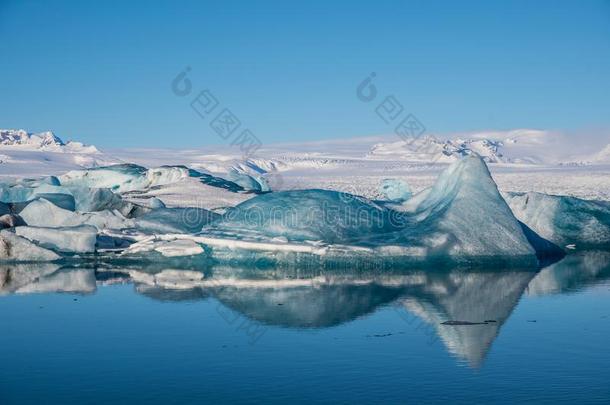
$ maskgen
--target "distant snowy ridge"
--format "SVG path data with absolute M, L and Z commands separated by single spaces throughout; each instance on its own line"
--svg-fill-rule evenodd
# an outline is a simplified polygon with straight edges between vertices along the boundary
M 0 148 L 15 148 L 31 150 L 36 150 L 60 152 L 73 153 L 82 153 L 93 154 L 100 152 L 94 145 L 84 145 L 83 143 L 70 141 L 66 143 L 52 132 L 48 131 L 37 133 L 30 133 L 22 129 L 0 129 Z
M 412 138 L 386 143 L 378 143 L 373 146 L 367 155 L 368 158 L 394 158 L 418 162 L 432 162 L 449 163 L 471 155 L 479 155 L 488 163 L 539 164 L 550 160 L 545 156 L 548 152 L 545 148 L 549 147 L 549 132 L 533 130 L 514 130 L 505 132 L 485 132 L 457 135 L 453 138 L 447 139 L 440 139 L 430 135 L 418 138 Z
M 410 138 L 388 142 L 379 142 L 372 146 L 365 158 L 370 159 L 389 159 L 423 163 L 429 162 L 450 163 L 470 155 L 479 155 L 488 163 L 497 163 L 519 165 L 550 165 L 575 166 L 605 164 L 610 163 L 610 144 L 596 150 L 599 142 L 593 141 L 585 134 L 570 134 L 532 129 L 517 129 L 506 131 L 487 131 L 452 134 L 446 138 L 429 135 L 418 138 Z
M 388 143 L 379 143 L 374 145 L 367 156 L 371 158 L 382 157 L 399 157 L 405 160 L 428 162 L 436 161 L 441 162 L 452 162 L 469 155 L 477 154 L 483 158 L 487 163 L 499 163 L 508 161 L 501 152 L 502 142 L 485 139 L 459 139 L 442 141 L 430 136 L 426 137 Z

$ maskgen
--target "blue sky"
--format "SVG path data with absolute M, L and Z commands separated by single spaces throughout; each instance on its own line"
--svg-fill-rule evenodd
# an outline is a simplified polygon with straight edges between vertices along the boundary
M 55 131 L 59 135 L 104 147 L 161 146 L 193 147 L 226 142 L 209 128 L 210 117 L 201 120 L 189 106 L 189 96 L 179 97 L 171 92 L 171 80 L 188 65 L 194 93 L 208 88 L 224 107 L 228 108 L 263 142 L 291 142 L 392 133 L 392 129 L 375 115 L 372 103 L 364 103 L 356 97 L 356 87 L 371 72 L 377 73 L 375 84 L 382 96 L 393 95 L 433 133 L 490 129 L 535 128 L 571 131 L 610 128 L 610 1 L 520 1 L 502 2 L 370 1 L 234 2 L 14 1 L 0 0 L 0 127 Z

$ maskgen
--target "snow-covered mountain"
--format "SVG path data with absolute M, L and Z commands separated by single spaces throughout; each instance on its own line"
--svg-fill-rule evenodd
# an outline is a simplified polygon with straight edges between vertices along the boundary
M 85 145 L 79 142 L 70 141 L 66 143 L 60 138 L 50 131 L 38 133 L 30 133 L 22 129 L 0 129 L 0 149 L 11 148 L 16 148 L 24 150 L 35 150 L 59 152 L 74 153 L 89 153 L 87 154 L 99 153 L 99 151 L 94 145 Z
M 527 164 L 554 163 L 560 159 L 560 154 L 554 146 L 557 141 L 550 132 L 533 130 L 515 130 L 503 132 L 486 132 L 463 134 L 458 134 L 447 139 L 441 139 L 430 135 L 422 137 L 375 144 L 366 156 L 373 159 L 385 159 L 389 158 L 419 162 L 430 162 L 449 163 L 469 155 L 476 154 L 482 157 L 487 163 L 502 163 Z
M 184 149 L 161 148 L 155 149 L 117 149 L 101 152 L 94 146 L 88 146 L 78 142 L 66 142 L 51 132 L 29 133 L 24 130 L 0 130 L 0 176 L 30 176 L 46 174 L 60 174 L 69 170 L 119 163 L 134 163 L 147 167 L 167 165 L 183 165 L 215 174 L 234 172 L 255 176 L 271 177 L 271 182 L 284 183 L 287 175 L 300 178 L 312 175 L 329 177 L 361 174 L 387 176 L 401 172 L 410 173 L 416 170 L 436 170 L 465 156 L 477 154 L 493 167 L 531 168 L 538 167 L 604 166 L 610 164 L 610 146 L 599 146 L 599 135 L 596 142 L 587 141 L 587 134 L 564 134 L 551 131 L 528 129 L 517 129 L 506 131 L 484 131 L 422 137 L 404 140 L 394 135 L 280 144 L 265 144 L 252 156 L 245 157 L 238 146 L 224 145 Z
M 72 141 L 65 142 L 51 131 L 32 133 L 22 129 L 0 129 L 0 176 L 14 176 L 18 177 L 48 174 L 59 174 L 66 171 L 86 167 L 92 167 L 121 162 L 120 160 L 109 156 L 101 152 L 94 146 Z

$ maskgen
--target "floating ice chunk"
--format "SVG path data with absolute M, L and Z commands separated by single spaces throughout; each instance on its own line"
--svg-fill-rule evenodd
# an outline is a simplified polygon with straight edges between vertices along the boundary
M 0 233 L 0 260 L 6 261 L 27 262 L 50 261 L 54 261 L 60 259 L 59 255 L 52 251 L 38 246 L 26 239 L 11 232 L 3 229 Z
M 45 199 L 38 199 L 28 204 L 20 213 L 20 215 L 25 222 L 30 226 L 51 227 L 69 226 L 80 225 L 79 221 L 75 219 L 79 217 L 79 215 L 71 211 L 59 207 Z
M 107 188 L 100 188 L 78 187 L 73 186 L 69 187 L 66 187 L 71 193 L 75 200 L 75 210 L 82 212 L 92 212 L 106 210 L 124 210 L 126 206 L 129 210 L 132 205 L 122 200 L 120 195 L 113 192 Z
M 16 234 L 36 243 L 43 247 L 62 252 L 87 253 L 95 252 L 97 231 L 95 227 L 87 225 L 81 225 L 83 226 L 55 228 L 47 228 L 26 226 L 22 226 L 15 228 Z
M 381 184 L 379 190 L 381 194 L 386 198 L 384 199 L 394 202 L 403 202 L 409 199 L 413 194 L 408 184 L 403 181 L 395 179 L 384 179 Z
M 561 246 L 575 245 L 576 248 L 610 247 L 610 203 L 606 202 L 582 200 L 574 197 L 549 195 L 533 192 L 526 193 L 511 193 L 505 196 L 516 217 L 543 237 Z

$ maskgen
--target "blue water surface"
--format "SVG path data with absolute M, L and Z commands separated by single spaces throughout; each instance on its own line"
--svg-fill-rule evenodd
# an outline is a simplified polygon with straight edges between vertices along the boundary
M 429 268 L 400 273 L 301 271 L 297 270 L 255 272 L 225 267 L 197 272 L 173 269 L 71 267 L 65 268 L 0 265 L 0 404 L 45 403 L 77 404 L 119 402 L 164 403 L 262 403 L 459 402 L 608 402 L 610 394 L 607 371 L 610 364 L 610 253 L 592 252 L 568 256 L 560 262 L 541 270 L 507 269 L 435 271 Z

